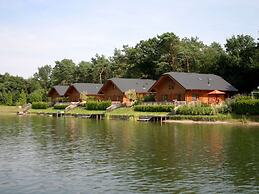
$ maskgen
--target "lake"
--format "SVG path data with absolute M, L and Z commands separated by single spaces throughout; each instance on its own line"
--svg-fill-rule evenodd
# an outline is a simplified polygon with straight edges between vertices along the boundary
M 143 123 L 131 121 L 122 121 L 108 120 L 100 121 L 78 118 L 56 118 L 40 116 L 32 116 L 0 115 L 0 193 L 129 193 L 259 193 L 259 127 L 230 125 L 169 124 L 151 123 Z

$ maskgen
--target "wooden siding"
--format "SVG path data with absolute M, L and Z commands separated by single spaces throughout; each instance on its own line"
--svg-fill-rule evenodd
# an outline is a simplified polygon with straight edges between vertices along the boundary
M 102 89 L 101 93 L 103 94 L 102 98 L 103 100 L 107 100 L 118 101 L 127 105 L 131 105 L 132 102 L 125 96 L 125 93 L 118 89 L 118 88 L 112 81 L 108 81 Z M 145 96 L 151 94 L 149 93 L 137 93 L 137 98 L 139 98 L 143 99 L 144 97 Z
M 222 94 L 218 95 L 209 95 L 208 102 L 210 104 L 219 104 L 225 101 L 226 97 L 226 95 Z
M 225 96 L 224 94 L 214 95 L 208 95 L 209 91 L 210 92 L 212 91 L 194 90 L 189 90 L 188 92 L 187 90 L 185 97 L 186 95 L 186 102 L 198 101 L 203 103 L 210 104 L 218 104 L 224 101 L 225 100 Z
M 52 89 L 48 95 L 50 98 L 52 103 L 53 102 L 55 102 L 53 103 L 58 102 L 59 98 L 62 98 L 60 96 L 55 89 Z
M 80 100 L 80 93 L 72 86 L 71 85 L 66 93 L 66 97 L 67 96 L 70 102 L 79 102 Z
M 103 99 L 106 100 L 118 101 L 123 102 L 124 97 L 125 99 L 124 93 L 119 90 L 113 83 L 114 82 L 108 81 L 102 91 L 103 95 Z
M 82 101 L 82 95 L 84 95 L 80 93 L 74 88 L 76 87 L 71 86 L 70 87 L 66 93 L 66 95 L 68 98 L 70 102 L 77 102 Z M 97 100 L 98 100 L 102 99 L 102 95 L 96 94 L 83 94 L 86 96 L 93 97 Z
M 158 82 L 157 83 L 153 90 L 156 92 L 156 101 L 174 101 L 172 100 L 184 101 L 185 99 L 185 90 L 179 83 L 174 80 L 173 80 L 168 76 L 162 76 Z
M 168 101 L 168 102 L 176 100 L 179 101 L 186 101 L 187 103 L 197 101 L 208 104 L 216 104 L 220 103 L 224 101 L 227 95 L 222 94 L 218 95 L 209 95 L 208 93 L 212 91 L 204 90 L 186 90 L 176 81 L 170 77 L 166 75 L 160 78 L 155 85 L 152 90 L 152 91 L 156 92 L 156 101 L 159 102 Z

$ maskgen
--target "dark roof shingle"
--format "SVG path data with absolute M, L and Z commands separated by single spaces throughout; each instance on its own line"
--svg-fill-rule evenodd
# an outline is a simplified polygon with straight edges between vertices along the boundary
M 190 90 L 211 90 L 230 91 L 238 91 L 236 88 L 226 81 L 221 77 L 213 74 L 206 74 L 194 73 L 174 72 L 168 72 L 163 74 L 164 75 L 168 75 L 174 79 L 182 85 L 185 89 Z
M 155 82 L 155 80 L 147 79 L 141 79 L 123 78 L 112 78 L 108 80 L 112 81 L 122 92 L 125 92 L 131 89 L 136 89 L 134 90 L 138 93 L 146 93 Z
M 75 83 L 71 85 L 75 87 L 74 88 L 80 93 L 85 94 L 97 94 L 100 89 L 101 88 L 103 84 L 87 83 Z
M 60 96 L 64 96 L 64 95 L 69 87 L 69 86 L 56 85 L 55 87 L 54 85 L 52 89 L 56 90 L 56 91 L 59 95 Z

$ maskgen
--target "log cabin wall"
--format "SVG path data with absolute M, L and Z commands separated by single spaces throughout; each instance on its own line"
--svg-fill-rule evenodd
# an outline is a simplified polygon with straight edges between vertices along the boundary
M 172 100 L 184 101 L 185 99 L 185 90 L 179 83 L 174 80 L 173 80 L 168 76 L 163 76 L 159 81 L 154 89 L 156 93 L 156 101 L 160 102 L 163 101 L 174 101 Z
M 125 98 L 124 93 L 123 93 L 110 81 L 109 81 L 106 86 L 102 91 L 103 95 L 103 99 L 106 100 L 118 101 L 123 102 L 123 100 L 124 96 Z

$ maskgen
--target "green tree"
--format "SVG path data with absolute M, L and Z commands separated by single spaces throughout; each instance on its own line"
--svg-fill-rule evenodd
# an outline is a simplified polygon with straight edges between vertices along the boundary
M 180 38 L 173 33 L 170 33 L 168 32 L 158 36 L 158 45 L 157 49 L 159 54 L 159 59 L 157 63 L 157 73 L 156 78 L 157 78 L 162 74 L 166 72 L 173 71 L 181 71 L 182 69 L 181 65 L 179 62 L 179 55 L 178 57 L 180 50 Z
M 40 83 L 41 82 L 34 78 L 30 78 L 28 79 L 27 80 L 27 91 L 28 93 L 32 93 L 33 91 L 41 89 L 42 87 Z
M 34 76 L 33 77 L 40 83 L 41 87 L 45 89 L 46 90 L 50 88 L 51 84 L 52 67 L 49 65 L 45 65 L 43 66 L 38 68 L 38 72 L 34 74 Z
M 45 93 L 45 90 L 43 89 L 39 89 L 37 90 L 36 90 L 30 94 L 28 96 L 28 102 L 32 103 L 33 102 L 39 102 L 43 101 L 43 97 Z
M 210 46 L 205 46 L 205 47 L 201 56 L 199 70 L 199 72 L 206 73 L 213 73 L 218 74 L 220 61 L 222 57 L 226 55 L 225 51 L 219 43 L 214 42 L 209 45 Z
M 10 92 L 6 93 L 6 95 L 5 100 L 6 98 L 5 104 L 9 106 L 12 106 L 13 104 L 13 96 L 11 92 Z
M 93 65 L 93 82 L 98 83 L 102 83 L 106 81 L 108 79 L 112 77 L 111 66 L 111 62 L 103 55 L 99 56 L 101 55 L 96 54 L 96 56 L 91 60 Z
M 248 35 L 238 35 L 226 40 L 226 45 L 225 43 L 226 51 L 227 55 L 222 58 L 219 68 L 220 70 L 220 74 L 231 83 L 237 87 L 241 93 L 245 92 L 249 92 L 258 86 L 259 65 L 257 55 L 258 57 L 258 45 L 252 37 Z
M 128 60 L 131 65 L 129 69 L 130 70 L 128 70 L 132 77 L 147 78 L 155 78 L 156 76 L 156 68 L 157 62 L 159 58 L 157 51 L 158 40 L 157 37 L 155 37 L 150 39 L 141 41 L 133 48 L 128 48 L 127 52 L 128 56 Z
M 74 82 L 75 80 L 76 65 L 75 64 L 72 60 L 68 59 L 64 59 L 61 61 L 57 61 L 55 62 L 56 64 L 54 68 L 53 67 L 52 77 L 52 81 L 54 85 L 55 85 L 62 84 L 60 85 L 70 84 Z
M 130 67 L 129 63 L 127 61 L 127 57 L 125 53 L 125 50 L 127 50 L 127 46 L 125 44 L 123 47 L 123 50 L 117 49 L 114 50 L 114 53 L 110 60 L 112 64 L 111 63 L 111 67 L 112 77 L 128 77 L 127 72 L 127 71 Z
M 16 105 L 23 105 L 27 103 L 27 97 L 25 92 L 24 91 L 23 89 L 19 95 L 19 97 L 17 101 L 16 100 Z
M 199 72 L 202 65 L 201 62 L 201 58 L 202 58 L 205 47 L 205 45 L 196 37 L 192 37 L 190 38 L 184 38 L 181 40 L 180 47 L 178 55 L 178 59 L 180 64 L 181 70 L 180 68 L 181 71 L 190 72 Z
M 90 62 L 82 61 L 81 61 L 76 68 L 76 82 L 83 82 L 87 83 L 88 82 L 92 82 L 93 78 L 93 66 Z

